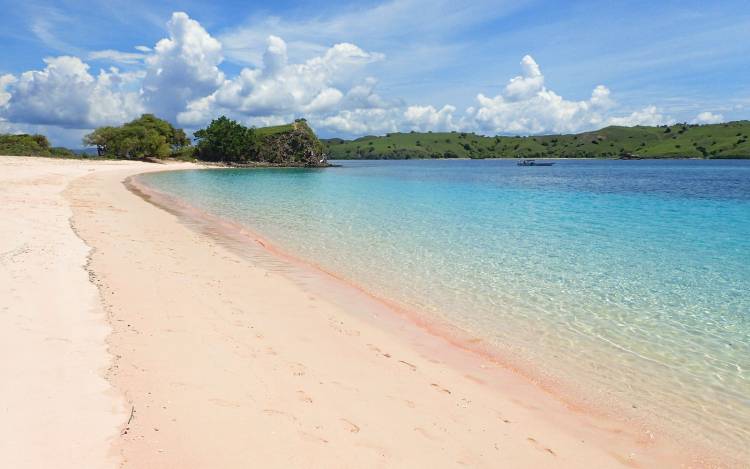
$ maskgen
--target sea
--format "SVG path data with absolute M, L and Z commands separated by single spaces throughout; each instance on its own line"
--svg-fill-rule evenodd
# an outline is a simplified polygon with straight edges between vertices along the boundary
M 337 161 L 337 167 L 318 169 L 217 169 L 164 172 L 139 176 L 141 182 L 209 213 L 246 226 L 292 256 L 310 262 L 376 295 L 477 337 L 504 354 L 532 366 L 537 374 L 566 386 L 587 399 L 623 407 L 670 428 L 677 429 L 708 446 L 750 460 L 750 161 L 736 160 L 556 160 L 554 166 L 522 167 L 512 160 L 405 160 L 397 161 Z

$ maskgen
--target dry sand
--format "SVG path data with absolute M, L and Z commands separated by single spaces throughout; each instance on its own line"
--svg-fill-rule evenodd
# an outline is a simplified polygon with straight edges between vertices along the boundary
M 243 255 L 219 237 L 190 226 L 127 190 L 122 182 L 128 175 L 165 168 L 143 163 L 104 163 L 4 157 L 0 158 L 0 328 L 3 415 L 0 430 L 0 467 L 247 468 L 264 467 L 679 467 L 687 461 L 669 445 L 638 427 L 575 410 L 516 374 L 411 325 L 381 305 L 379 309 L 354 293 L 344 302 L 330 293 L 346 286 L 300 281 L 300 268 L 267 254 Z
M 124 418 L 124 401 L 119 393 L 112 390 L 102 373 L 112 362 L 104 344 L 109 331 L 96 287 L 90 282 L 84 266 L 89 249 L 70 227 L 72 209 L 62 194 L 71 181 L 92 171 L 102 172 L 145 166 L 141 164 L 106 163 L 88 164 L 77 161 L 64 161 L 35 158 L 0 157 L 0 377 L 0 394 L 2 409 L 0 416 L 0 468 L 84 468 L 113 467 L 118 460 L 109 448 Z

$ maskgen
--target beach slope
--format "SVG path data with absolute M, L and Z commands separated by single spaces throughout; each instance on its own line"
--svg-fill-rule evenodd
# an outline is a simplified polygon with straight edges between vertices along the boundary
M 379 311 L 354 294 L 344 304 L 329 294 L 343 285 L 311 289 L 288 274 L 299 267 L 266 251 L 262 262 L 233 248 L 220 236 L 147 202 L 122 183 L 139 172 L 190 167 L 136 163 L 91 163 L 15 158 L 2 160 L 2 296 L 3 373 L 4 422 L 0 455 L 5 467 L 47 467 L 50 460 L 58 467 L 195 468 L 291 467 L 675 467 L 686 461 L 645 429 L 574 409 L 519 375 L 411 324 L 383 305 Z M 247 243 L 263 248 L 249 236 Z
M 0 376 L 0 398 L 2 402 L 0 433 L 0 466 L 8 468 L 87 468 L 116 467 L 117 460 L 110 447 L 126 414 L 121 394 L 112 389 L 104 375 L 111 362 L 105 341 L 110 332 L 96 287 L 90 282 L 85 266 L 90 250 L 71 228 L 72 207 L 63 195 L 70 181 L 89 173 L 117 170 L 146 170 L 148 165 L 141 163 L 106 162 L 88 163 L 83 161 L 0 156 Z

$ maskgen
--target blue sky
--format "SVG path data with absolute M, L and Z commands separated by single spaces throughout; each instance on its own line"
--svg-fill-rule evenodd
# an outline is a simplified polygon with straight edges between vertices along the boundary
M 140 0 L 1 2 L 0 26 L 0 132 L 44 131 L 58 144 L 77 146 L 81 136 L 95 126 L 121 123 L 143 112 L 154 112 L 188 129 L 198 128 L 222 113 L 257 126 L 306 116 L 321 135 L 354 136 L 398 130 L 473 130 L 486 134 L 524 134 L 580 131 L 611 124 L 634 125 L 677 121 L 710 122 L 748 118 L 750 101 L 750 10 L 746 1 L 699 2 L 695 1 L 625 2 L 478 1 L 262 2 L 148 2 Z

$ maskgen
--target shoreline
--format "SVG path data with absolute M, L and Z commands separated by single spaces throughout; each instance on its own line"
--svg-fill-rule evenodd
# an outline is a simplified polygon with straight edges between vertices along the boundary
M 451 366 L 459 368 L 473 366 L 467 363 L 476 359 L 492 366 L 498 366 L 509 373 L 541 390 L 564 405 L 567 409 L 584 417 L 614 422 L 621 427 L 618 432 L 630 433 L 634 436 L 638 434 L 651 444 L 656 436 L 663 442 L 673 436 L 652 420 L 647 422 L 630 413 L 623 402 L 596 403 L 572 387 L 567 382 L 564 392 L 557 378 L 539 372 L 533 364 L 518 357 L 509 358 L 480 337 L 473 336 L 453 324 L 410 309 L 396 302 L 373 293 L 363 286 L 357 284 L 309 260 L 302 259 L 290 254 L 271 240 L 243 224 L 205 212 L 176 197 L 157 190 L 138 180 L 140 175 L 134 175 L 125 180 L 125 186 L 132 192 L 148 202 L 178 217 L 182 223 L 197 231 L 206 233 L 240 252 L 250 243 L 274 257 L 306 271 L 315 271 L 323 283 L 337 283 L 343 289 L 355 290 L 360 300 L 377 303 L 375 307 L 385 314 L 373 314 L 381 324 L 373 324 L 389 333 L 400 335 L 402 340 L 424 341 L 424 336 L 429 336 L 433 339 L 472 357 L 455 360 L 458 355 L 451 352 L 437 351 L 438 347 L 432 347 L 431 352 L 439 354 Z M 720 465 L 720 459 L 711 450 L 698 450 L 692 446 L 689 460 L 700 465 Z
M 65 273 L 76 265 L 91 276 L 80 288 L 99 287 L 98 294 L 109 328 L 105 349 L 100 346 L 86 355 L 104 365 L 84 370 L 91 376 L 106 376 L 112 389 L 111 402 L 125 402 L 109 421 L 98 408 L 80 400 L 81 407 L 110 431 L 85 426 L 74 410 L 63 421 L 70 428 L 48 438 L 64 447 L 70 447 L 71 430 L 87 433 L 97 441 L 98 451 L 108 453 L 107 460 L 86 467 L 245 467 L 250 462 L 266 467 L 415 467 L 419 466 L 526 467 L 696 467 L 720 465 L 715 459 L 689 454 L 660 437 L 655 441 L 624 424 L 571 408 L 523 376 L 404 324 L 405 319 L 366 304 L 358 292 L 339 304 L 304 270 L 292 272 L 288 262 L 261 245 L 241 256 L 224 239 L 189 222 L 138 197 L 123 185 L 123 179 L 147 172 L 201 167 L 189 164 L 155 165 L 144 163 L 59 162 L 50 158 L 35 165 L 21 157 L 10 161 L 19 167 L 34 166 L 28 189 L 37 190 L 47 174 L 60 175 L 63 166 L 75 167 L 60 181 L 66 196 L 52 205 L 73 211 L 65 229 L 73 229 L 89 248 L 86 256 L 66 260 Z M 46 266 L 23 263 L 28 274 L 39 274 Z M 27 452 L 39 451 L 34 439 L 18 447 Z M 37 401 L 18 406 L 18 410 L 33 414 Z M 44 382 L 54 390 L 55 381 Z
M 656 423 L 639 421 L 636 416 L 628 414 L 624 404 L 617 406 L 620 411 L 590 402 L 587 398 L 574 398 L 578 391 L 571 388 L 562 393 L 559 379 L 542 372 L 531 362 L 518 356 L 509 357 L 482 337 L 474 335 L 454 324 L 430 314 L 414 310 L 396 301 L 370 291 L 367 287 L 359 284 L 310 260 L 300 258 L 288 252 L 277 243 L 244 224 L 206 212 L 173 195 L 167 194 L 138 181 L 139 173 L 122 181 L 126 188 L 145 201 L 175 216 L 186 226 L 217 239 L 240 255 L 246 255 L 245 251 L 253 246 L 301 271 L 302 277 L 312 273 L 316 278 L 314 286 L 321 284 L 337 293 L 326 294 L 327 297 L 346 297 L 340 302 L 349 305 L 354 302 L 371 302 L 372 316 L 385 324 L 373 324 L 388 332 L 396 331 L 410 337 L 428 335 L 452 347 L 475 356 L 495 366 L 502 367 L 553 396 L 569 408 L 598 417 L 617 420 L 631 427 L 654 427 Z M 295 272 L 285 270 L 284 274 L 293 279 Z M 404 328 L 410 328 L 411 334 L 404 334 Z

